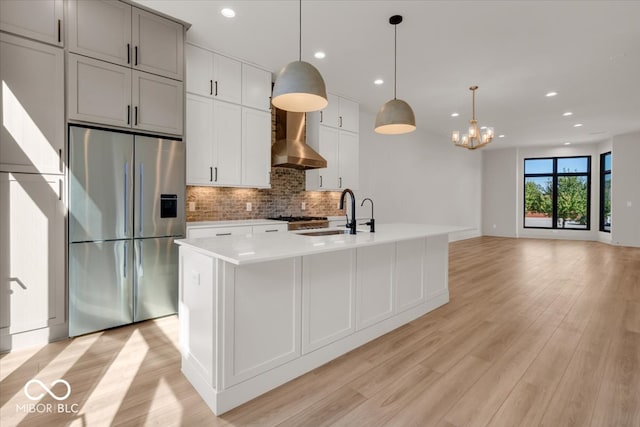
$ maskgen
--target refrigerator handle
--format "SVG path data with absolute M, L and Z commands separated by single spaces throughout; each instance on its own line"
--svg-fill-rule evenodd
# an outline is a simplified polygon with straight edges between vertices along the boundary
M 129 242 L 125 240 L 124 245 L 124 250 L 123 269 L 123 277 L 126 278 L 127 276 L 127 270 L 128 264 L 127 266 L 128 252 L 128 246 Z
M 144 167 L 143 163 L 140 163 L 140 168 L 139 172 L 140 176 L 139 191 L 139 209 L 140 211 L 139 216 L 140 230 L 139 228 L 140 236 L 143 237 L 144 213 L 144 203 L 143 205 L 144 199 L 143 195 L 144 189 Z
M 129 170 L 128 172 L 129 166 L 128 162 L 125 162 L 124 169 L 124 193 L 123 191 L 124 197 L 124 229 L 125 237 L 128 232 L 128 189 L 129 185 L 128 180 Z
M 137 271 L 138 269 L 137 275 L 140 277 L 144 276 L 143 265 L 143 259 L 142 242 L 139 240 L 137 241 L 138 245 L 138 262 Z

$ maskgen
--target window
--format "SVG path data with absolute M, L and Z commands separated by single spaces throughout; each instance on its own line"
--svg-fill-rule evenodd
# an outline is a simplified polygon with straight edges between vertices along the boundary
M 600 154 L 600 225 L 599 230 L 605 232 L 610 232 L 611 228 L 611 152 Z
M 524 159 L 524 228 L 573 229 L 586 230 L 590 229 L 590 156 L 564 157 Z

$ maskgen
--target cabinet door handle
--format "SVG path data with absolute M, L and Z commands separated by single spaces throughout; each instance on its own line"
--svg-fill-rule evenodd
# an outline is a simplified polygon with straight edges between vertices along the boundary
M 59 18 L 57 21 L 57 30 L 58 42 L 60 43 L 62 41 L 61 38 L 61 21 Z
M 210 182 L 213 182 L 213 167 L 210 167 Z
M 59 201 L 61 201 L 63 196 L 63 180 L 61 179 L 59 179 Z
M 339 116 L 339 127 L 343 127 L 343 120 L 342 116 Z
M 62 153 L 62 149 L 60 149 L 58 150 L 59 158 L 59 171 L 62 172 L 63 172 L 63 164 Z
M 210 95 L 213 95 L 213 80 L 210 80 Z
M 226 233 L 216 233 L 216 236 L 228 236 L 232 234 L 233 233 L 230 232 Z
M 135 46 L 135 56 L 134 54 L 135 61 L 134 65 L 137 66 L 138 64 L 138 46 Z
M 131 117 L 131 107 L 129 104 L 127 107 L 127 124 L 130 125 Z
M 271 184 L 272 182 L 272 174 L 270 171 L 268 174 L 268 183 Z
M 131 62 L 131 50 L 130 45 L 131 44 L 127 43 L 127 64 L 130 64 Z
M 215 92 L 214 96 L 218 96 L 218 82 L 216 79 L 215 84 Z
M 134 126 L 137 126 L 138 124 L 138 106 L 135 106 L 134 109 Z
M 277 232 L 280 230 L 276 229 L 267 229 L 269 230 L 265 230 L 265 232 Z
M 342 188 L 342 177 L 339 177 L 339 188 Z
M 320 123 L 323 123 L 323 111 L 320 111 Z
M 322 175 L 319 175 L 320 181 L 320 185 L 318 186 L 322 187 L 323 185 Z
M 218 168 L 216 167 L 214 167 L 214 175 L 215 173 L 214 181 L 217 182 L 218 180 Z

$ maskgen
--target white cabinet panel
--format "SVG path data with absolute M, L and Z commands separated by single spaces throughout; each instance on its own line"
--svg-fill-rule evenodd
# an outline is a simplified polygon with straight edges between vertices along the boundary
M 68 30 L 68 43 L 70 51 L 124 66 L 130 66 L 132 62 L 133 48 L 131 44 L 131 6 L 122 2 L 110 0 L 95 0 L 91 1 L 77 0 L 70 0 L 68 4 L 69 17 Z
M 140 9 L 132 8 L 132 43 L 134 47 L 133 58 L 133 67 L 139 70 L 164 76 L 179 80 L 183 80 L 183 62 L 184 30 L 181 24 Z
M 302 352 L 305 354 L 353 333 L 355 329 L 355 305 L 356 255 L 355 250 L 346 250 L 308 256 L 303 257 L 302 301 Z
M 63 165 L 65 141 L 64 136 L 64 72 L 63 53 L 61 49 L 6 34 L 0 34 L 0 72 L 1 90 L 0 115 L 2 126 L 0 126 L 0 170 L 7 171 L 38 173 L 64 173 Z
M 51 44 L 62 46 L 63 42 L 63 0 L 0 0 L 0 30 L 12 33 L 29 38 Z
M 240 104 L 242 100 L 241 94 L 242 86 L 241 80 L 242 76 L 241 66 L 241 62 L 218 54 L 213 54 L 213 96 L 217 99 Z
M 65 272 L 64 204 L 62 200 L 63 177 L 51 175 L 21 174 L 0 173 L 0 225 L 0 328 L 9 328 L 8 333 L 15 334 L 65 323 Z
M 220 185 L 234 185 L 241 182 L 242 152 L 241 123 L 242 117 L 241 106 L 224 102 L 214 100 L 213 109 L 213 126 L 214 164 L 213 183 Z
M 325 126 L 320 126 L 318 145 L 317 149 L 319 154 L 327 160 L 327 168 L 315 169 L 307 171 L 306 190 L 326 190 L 337 189 L 339 185 L 338 159 L 339 135 L 339 130 Z
M 242 110 L 242 184 L 246 186 L 257 187 L 270 187 L 271 158 L 271 114 L 267 111 L 261 111 L 243 107 Z
M 271 73 L 269 72 L 247 64 L 242 64 L 242 105 L 266 111 L 269 111 L 271 106 L 270 104 L 271 96 Z
M 133 127 L 139 129 L 178 135 L 182 134 L 183 103 L 184 92 L 182 82 L 138 71 L 133 71 L 132 102 L 134 109 Z
M 187 92 L 204 96 L 213 96 L 213 54 L 209 51 L 189 44 L 185 44 L 186 54 L 186 88 Z
M 213 180 L 213 100 L 212 99 L 187 93 L 186 98 L 186 180 L 187 185 L 191 185 L 212 184 Z
M 338 188 L 342 189 L 346 188 L 355 189 L 359 188 L 359 138 L 358 134 L 346 132 L 340 132 L 338 160 L 338 171 L 339 175 L 338 180 Z
M 252 230 L 254 234 L 259 233 L 280 232 L 284 232 L 288 231 L 288 226 L 285 222 L 285 224 L 279 224 L 257 225 L 253 225 Z
M 131 128 L 132 118 L 131 91 L 132 71 L 128 68 L 73 54 L 68 55 L 68 117 L 71 119 Z
M 357 248 L 357 282 L 356 327 L 358 331 L 394 315 L 394 279 L 395 243 Z
M 179 316 L 181 321 L 180 342 L 182 354 L 196 363 L 203 373 L 207 382 L 214 387 L 216 383 L 216 374 L 214 354 L 214 349 L 217 338 L 216 311 L 217 307 L 216 282 L 214 278 L 216 260 L 193 251 L 187 256 L 183 256 L 184 249 L 180 247 L 180 295 Z
M 320 111 L 320 124 L 332 127 L 337 128 L 339 124 L 339 97 L 335 95 L 331 94 L 327 94 L 328 100 L 328 104 L 324 109 Z
M 301 355 L 300 330 L 301 319 L 300 300 L 301 284 L 300 257 L 270 262 L 253 264 L 239 267 L 224 263 L 224 313 L 225 329 L 234 333 L 224 335 L 224 351 L 225 369 L 223 383 L 224 389 L 296 358 Z
M 429 299 L 443 294 L 448 292 L 448 235 L 443 235 L 427 237 L 426 244 L 425 269 L 425 275 L 426 297 Z
M 338 125 L 341 129 L 352 132 L 359 133 L 359 107 L 358 103 L 349 100 L 344 98 L 339 98 L 339 110 Z
M 407 241 L 398 242 L 396 249 L 396 311 L 401 312 L 417 305 L 422 304 L 425 300 L 423 262 L 425 255 L 425 239 L 416 239 Z

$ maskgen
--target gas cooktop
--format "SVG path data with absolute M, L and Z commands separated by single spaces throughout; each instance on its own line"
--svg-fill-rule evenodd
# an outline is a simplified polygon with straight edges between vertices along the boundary
M 277 220 L 290 222 L 311 221 L 327 220 L 327 217 L 302 216 L 277 216 L 279 217 L 276 217 L 266 218 L 272 220 Z

